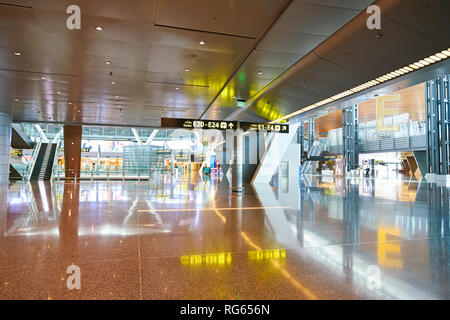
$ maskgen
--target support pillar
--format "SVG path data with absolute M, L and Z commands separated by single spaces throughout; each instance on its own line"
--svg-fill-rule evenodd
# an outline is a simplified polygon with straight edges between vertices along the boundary
M 9 161 L 11 144 L 12 120 L 12 116 L 4 113 L 0 113 L 0 184 L 7 184 L 9 179 L 9 168 L 10 170 Z
M 75 176 L 78 178 L 80 177 L 81 157 L 81 148 L 82 130 L 82 126 L 78 125 L 64 125 L 64 147 L 65 169 L 65 174 L 66 178 L 74 178 Z
M 234 192 L 241 193 L 243 190 L 242 184 L 243 152 L 243 133 L 240 127 L 239 123 L 238 123 L 233 139 L 234 140 L 233 147 L 233 151 L 232 174 L 232 178 L 231 191 Z
M 315 134 L 314 119 L 309 119 L 308 122 L 308 152 L 310 151 L 312 147 L 315 140 Z
M 303 121 L 301 121 L 297 133 L 297 142 L 300 146 L 300 166 L 302 163 L 302 159 L 304 155 L 304 125 Z
M 449 83 L 450 81 L 448 75 L 443 78 L 439 78 L 426 82 L 426 112 L 427 154 L 427 173 L 439 175 L 448 175 L 450 172 L 450 109 L 449 104 L 450 94 Z
M 359 119 L 358 114 L 358 104 L 350 107 L 345 108 L 342 115 L 343 123 L 342 130 L 343 128 L 343 158 L 345 159 L 345 163 L 346 173 L 358 166 L 358 158 L 359 154 L 358 139 Z

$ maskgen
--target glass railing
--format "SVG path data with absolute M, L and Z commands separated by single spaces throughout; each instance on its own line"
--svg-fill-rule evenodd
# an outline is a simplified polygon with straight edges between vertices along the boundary
M 366 142 L 387 139 L 391 139 L 426 135 L 425 121 L 417 121 L 409 120 L 402 123 L 393 125 L 398 126 L 398 131 L 378 131 L 376 125 L 372 122 L 359 124 L 359 142 Z M 327 138 L 321 138 L 320 140 L 324 147 L 323 150 L 334 149 L 338 146 L 342 146 L 342 128 L 337 128 L 339 129 L 329 130 Z
M 383 139 L 394 138 L 410 137 L 415 136 L 425 135 L 426 133 L 425 121 L 417 121 L 409 120 L 405 122 L 400 124 L 393 124 L 399 128 L 395 131 L 378 131 L 376 125 L 360 124 L 359 129 L 359 139 L 363 141 L 370 141 Z
M 169 174 L 172 170 L 165 168 L 154 168 L 148 169 L 136 168 L 134 169 L 121 170 L 95 169 L 89 169 L 80 171 L 79 177 L 83 179 L 150 179 L 156 175 L 163 174 Z M 54 169 L 52 179 L 55 180 L 65 179 L 67 175 L 63 166 L 60 166 Z

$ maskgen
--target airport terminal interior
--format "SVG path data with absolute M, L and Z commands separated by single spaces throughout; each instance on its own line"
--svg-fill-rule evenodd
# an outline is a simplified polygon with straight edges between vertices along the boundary
M 381 299 L 450 299 L 450 26 L 448 22 L 449 0 L 145 0 L 13 0 L 0 2 L 0 299 L 264 300 Z

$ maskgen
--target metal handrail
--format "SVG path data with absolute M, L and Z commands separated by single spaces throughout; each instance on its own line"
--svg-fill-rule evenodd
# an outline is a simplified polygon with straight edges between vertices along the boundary
M 54 155 L 52 171 L 50 180 L 54 180 L 55 166 L 57 167 L 58 164 L 59 152 L 60 147 L 62 140 L 61 138 L 57 140 L 57 143 L 55 151 L 55 155 Z
M 37 158 L 38 154 L 39 156 L 40 149 L 42 145 L 42 141 L 40 138 L 36 145 L 35 149 L 33 149 L 32 157 L 31 159 L 29 168 L 27 176 L 27 180 L 31 180 L 31 176 L 34 169 Z

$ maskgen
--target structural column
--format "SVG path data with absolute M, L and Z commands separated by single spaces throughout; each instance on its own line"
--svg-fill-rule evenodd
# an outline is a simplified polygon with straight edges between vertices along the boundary
M 359 127 L 358 108 L 358 104 L 350 107 L 343 109 L 343 116 L 342 114 L 343 124 L 342 128 L 343 132 L 343 156 L 345 160 L 346 172 L 356 168 L 358 165 L 359 148 L 358 145 L 358 131 Z
M 314 119 L 309 119 L 308 122 L 308 152 L 311 150 L 315 139 L 315 134 Z
M 243 191 L 242 183 L 243 165 L 243 134 L 238 122 L 238 125 L 234 134 L 233 141 L 232 168 L 232 180 L 231 191 L 239 193 Z
M 9 177 L 9 162 L 11 143 L 12 120 L 12 116 L 4 113 L 0 113 L 0 184 L 7 184 Z
M 426 83 L 426 121 L 427 143 L 427 172 L 439 175 L 448 175 L 450 171 L 450 104 L 449 100 L 450 98 L 449 79 L 447 75 L 446 77 L 433 80 Z
M 82 126 L 78 125 L 64 125 L 64 147 L 65 169 L 65 174 L 66 178 L 74 178 L 75 176 L 80 177 L 81 155 Z
M 303 121 L 301 121 L 297 132 L 297 142 L 300 146 L 300 164 L 302 164 L 302 160 L 304 155 L 304 125 Z

